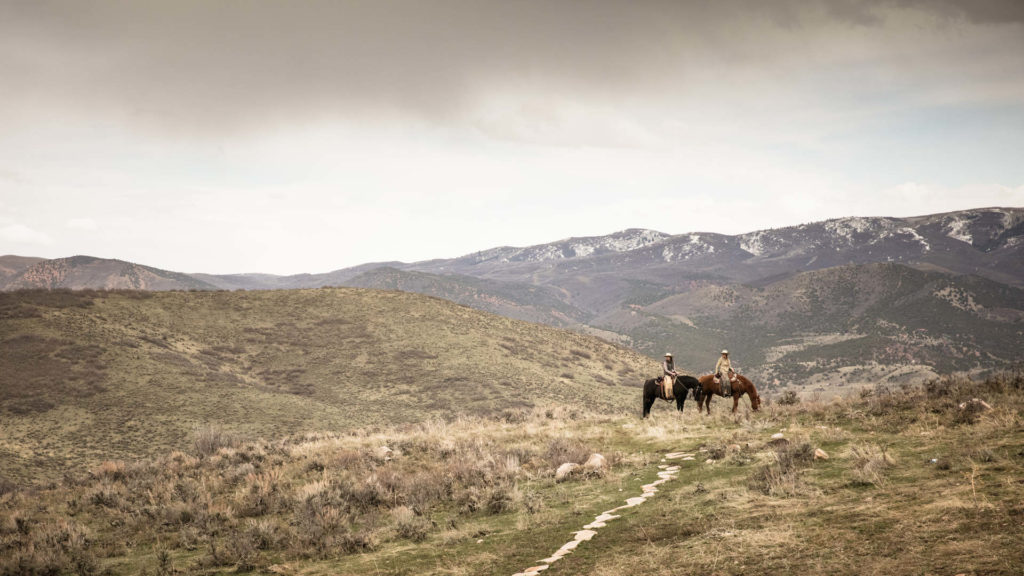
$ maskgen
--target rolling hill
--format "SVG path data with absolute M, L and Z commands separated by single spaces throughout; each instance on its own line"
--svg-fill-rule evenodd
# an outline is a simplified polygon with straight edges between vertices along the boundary
M 55 262 L 3 257 L 4 287 L 130 287 L 150 289 L 291 289 L 341 285 L 409 291 L 439 297 L 507 317 L 566 327 L 630 346 L 654 357 L 672 349 L 689 371 L 709 370 L 721 347 L 732 348 L 741 367 L 756 378 L 774 385 L 808 385 L 811 371 L 817 376 L 814 386 L 885 381 L 918 381 L 941 372 L 1006 369 L 1015 362 L 1005 349 L 1022 346 L 1020 290 L 1024 285 L 1024 208 L 985 208 L 908 218 L 845 218 L 735 235 L 696 233 L 673 235 L 638 228 L 600 237 L 575 238 L 529 247 L 498 247 L 457 258 L 411 263 L 373 263 L 326 273 L 278 276 L 264 274 L 184 275 L 104 260 L 78 257 Z M 983 307 L 955 303 L 962 298 L 984 299 Z
M 489 414 L 551 402 L 583 404 L 593 409 L 629 413 L 639 411 L 638 385 L 658 369 L 653 361 L 633 351 L 588 336 L 484 313 L 452 302 L 410 293 L 339 288 L 310 290 L 243 292 L 23 291 L 0 294 L 0 402 L 4 433 L 0 442 L 0 476 L 35 479 L 106 459 L 151 455 L 186 444 L 196 426 L 214 423 L 244 435 L 270 437 L 310 430 L 343 430 L 471 414 Z
M 43 289 L 96 289 L 173 290 L 177 289 L 214 290 L 218 287 L 188 274 L 169 271 L 114 259 L 107 259 L 88 256 L 76 256 L 51 260 L 3 256 L 0 261 L 0 286 L 4 290 Z

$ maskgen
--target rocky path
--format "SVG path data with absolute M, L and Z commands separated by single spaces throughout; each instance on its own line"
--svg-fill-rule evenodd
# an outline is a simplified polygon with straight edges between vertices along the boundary
M 659 486 L 677 478 L 680 465 L 669 464 L 670 461 L 695 461 L 695 455 L 681 452 L 668 453 L 663 457 L 659 466 L 658 479 L 641 487 L 642 491 L 641 495 L 627 499 L 623 505 L 604 512 L 595 517 L 594 521 L 582 527 L 582 529 L 573 533 L 574 537 L 562 546 L 550 556 L 538 561 L 538 564 L 512 576 L 535 576 L 546 570 L 553 564 L 562 558 L 572 553 L 583 543 L 591 540 L 598 534 L 598 530 L 605 527 L 607 523 L 622 517 L 618 513 L 642 504 L 657 494 Z

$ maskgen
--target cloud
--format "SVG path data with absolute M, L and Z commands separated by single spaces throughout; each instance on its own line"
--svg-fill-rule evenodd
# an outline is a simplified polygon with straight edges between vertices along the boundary
M 0 240 L 13 243 L 31 245 L 49 245 L 53 243 L 53 239 L 46 234 L 33 229 L 25 225 L 5 219 L 0 221 Z
M 67 221 L 66 226 L 72 230 L 89 231 L 94 231 L 98 229 L 98 225 L 95 220 L 88 218 L 72 218 Z
M 579 102 L 582 112 L 626 114 L 652 108 L 660 116 L 722 100 L 763 117 L 765 111 L 803 109 L 808 92 L 827 100 L 873 93 L 922 79 L 927 85 L 952 76 L 963 99 L 991 90 L 991 84 L 1015 82 L 1004 98 L 1020 97 L 1024 90 L 1005 73 L 1024 64 L 1021 3 L 1015 0 L 962 3 L 951 0 L 853 0 L 680 2 L 595 0 L 583 4 L 566 0 L 510 2 L 474 0 L 344 2 L 340 1 L 227 0 L 124 3 L 111 1 L 42 0 L 8 3 L 0 11 L 0 72 L 15 89 L 0 97 L 6 109 L 40 117 L 57 108 L 113 116 L 132 128 L 179 136 L 213 136 L 340 119 L 348 123 L 379 122 L 485 125 L 506 135 L 524 124 L 544 124 L 551 114 L 564 115 L 564 102 Z M 573 121 L 550 127 L 554 141 L 594 138 Z M 979 72 L 974 66 L 995 59 L 995 65 Z

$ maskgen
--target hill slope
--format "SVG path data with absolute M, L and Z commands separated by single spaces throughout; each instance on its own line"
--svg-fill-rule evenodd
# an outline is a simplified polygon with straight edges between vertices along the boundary
M 1024 568 L 1024 505 L 1024 420 L 1024 378 L 1019 374 L 978 382 L 945 380 L 893 396 L 880 389 L 868 397 L 777 406 L 730 416 L 719 401 L 710 416 L 679 414 L 660 401 L 649 419 L 593 413 L 565 406 L 512 412 L 502 419 L 468 418 L 347 433 L 320 433 L 245 442 L 213 430 L 201 431 L 194 446 L 147 461 L 111 461 L 50 487 L 25 490 L 0 482 L 0 574 L 145 574 L 438 575 L 467 574 L 524 575 L 712 574 L 724 576 L 791 574 L 974 574 L 1018 576 Z M 583 463 L 595 452 L 606 456 L 561 478 L 556 471 L 566 463 Z
M 608 318 L 609 328 L 634 335 L 634 341 L 655 341 L 655 347 L 642 347 L 649 352 L 665 346 L 676 347 L 684 361 L 701 363 L 709 370 L 716 355 L 707 344 L 733 349 L 740 366 L 766 383 L 848 384 L 927 379 L 941 373 L 1012 367 L 1018 360 L 1018 351 L 1024 347 L 1024 291 L 983 278 L 926 272 L 894 263 L 838 267 L 804 273 L 760 287 L 707 284 L 643 307 L 625 323 L 621 317 Z M 706 343 L 696 349 L 686 344 L 694 339 Z M 679 334 L 690 335 L 685 341 Z
M 40 260 L 14 270 L 5 277 L 0 275 L 0 287 L 4 290 L 39 289 L 122 289 L 155 290 L 191 289 L 211 290 L 218 288 L 212 284 L 187 274 L 163 270 L 119 260 L 98 258 L 89 256 L 75 256 L 51 260 Z
M 5 434 L 0 442 L 0 473 L 16 477 L 33 477 L 108 458 L 146 455 L 186 444 L 195 425 L 218 422 L 237 432 L 267 437 L 319 428 L 339 430 L 389 423 L 418 422 L 432 417 L 490 413 L 547 402 L 582 403 L 596 409 L 632 412 L 638 410 L 636 387 L 658 367 L 651 359 L 591 337 L 492 315 L 436 298 L 407 293 L 342 288 L 294 291 L 228 292 L 13 292 L 0 295 L 0 406 Z

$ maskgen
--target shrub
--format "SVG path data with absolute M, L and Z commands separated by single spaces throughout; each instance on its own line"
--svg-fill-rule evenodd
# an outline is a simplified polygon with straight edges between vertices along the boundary
M 0 498 L 7 494 L 15 492 L 17 489 L 17 485 L 3 476 L 0 476 Z
M 576 439 L 565 438 L 560 437 L 552 440 L 549 444 L 546 453 L 546 459 L 548 463 L 552 468 L 556 468 L 562 464 L 567 462 L 578 463 L 584 463 L 592 452 L 592 451 L 587 445 Z
M 814 448 L 808 443 L 804 442 L 799 444 L 793 443 L 783 444 L 773 452 L 774 461 L 764 465 L 753 472 L 750 481 L 750 487 L 766 495 L 775 496 L 794 495 L 798 493 L 800 488 L 799 479 L 800 470 L 810 464 L 813 460 Z
M 219 426 L 212 424 L 197 427 L 194 431 L 193 436 L 194 446 L 197 454 L 201 457 L 207 457 L 216 453 L 222 448 L 237 448 L 241 443 L 240 438 L 236 435 L 225 431 Z
M 396 531 L 399 537 L 408 539 L 418 543 L 425 540 L 429 531 L 432 527 L 432 523 L 428 519 L 414 513 L 414 511 L 404 506 L 400 506 L 392 510 L 391 515 L 394 520 Z
M 792 390 L 787 390 L 782 394 L 778 400 L 779 405 L 795 405 L 799 403 L 800 399 L 796 392 Z
M 249 519 L 247 523 L 246 533 L 256 548 L 262 550 L 281 548 L 288 539 L 289 535 L 276 521 L 268 518 L 262 518 L 260 519 Z
M 514 482 L 503 482 L 491 488 L 486 504 L 488 512 L 492 514 L 498 514 L 515 510 L 522 499 L 522 495 L 517 486 Z
M 569 352 L 574 356 L 581 358 L 583 358 L 588 360 L 592 359 L 592 355 L 588 352 L 583 350 L 577 349 L 573 349 Z
M 860 483 L 873 485 L 879 487 L 885 483 L 884 471 L 895 464 L 895 460 L 884 447 L 868 444 L 859 444 L 851 447 L 850 454 L 853 461 L 853 476 Z

